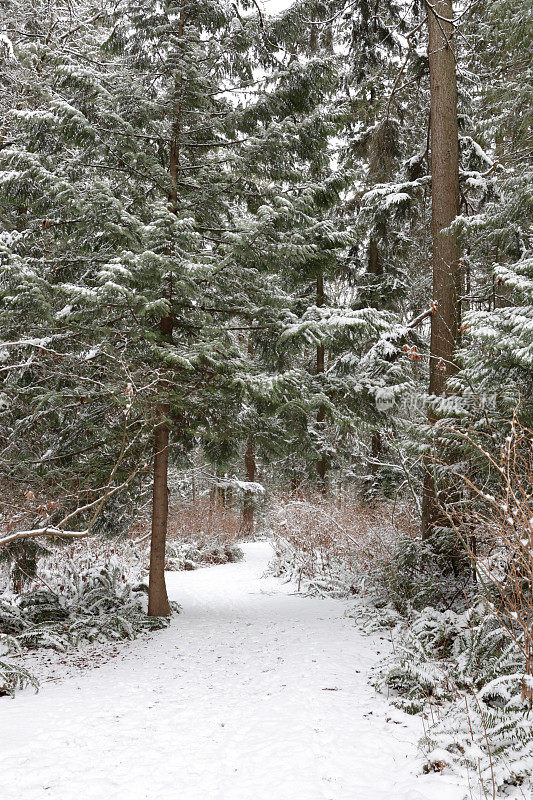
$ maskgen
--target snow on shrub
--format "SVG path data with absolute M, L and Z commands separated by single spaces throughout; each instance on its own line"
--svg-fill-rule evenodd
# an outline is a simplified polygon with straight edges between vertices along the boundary
M 230 542 L 218 542 L 201 541 L 192 543 L 174 542 L 169 542 L 167 546 L 166 559 L 166 570 L 192 570 L 203 566 L 236 562 L 243 559 L 243 552 L 239 546 Z
M 33 686 L 37 691 L 38 687 L 38 683 L 35 677 L 27 670 L 23 667 L 19 665 L 5 662 L 0 659 L 0 697 L 7 694 L 14 696 L 16 690 L 21 689 L 28 685 Z
M 393 630 L 394 653 L 374 667 L 373 682 L 377 689 L 386 691 L 394 705 L 409 713 L 424 713 L 428 770 L 437 761 L 457 769 L 466 768 L 477 773 L 485 786 L 493 787 L 498 791 L 510 786 L 522 786 L 531 777 L 533 770 L 533 719 L 523 695 L 523 684 L 526 667 L 520 643 L 516 641 L 519 631 L 512 634 L 485 602 L 480 601 L 472 608 L 459 614 L 451 610 L 442 611 L 429 607 L 421 611 L 414 611 Z
M 133 638 L 145 630 L 154 630 L 167 626 L 167 618 L 151 617 L 146 616 L 144 585 L 135 588 L 125 580 L 122 570 L 114 563 L 80 571 L 68 570 L 62 578 L 61 594 L 57 594 L 51 587 L 35 588 L 21 595 L 13 594 L 7 591 L 0 597 L 0 629 L 3 633 L 0 643 L 4 655 L 15 652 L 20 654 L 23 649 L 48 648 L 63 652 L 83 642 L 108 641 Z M 30 684 L 36 687 L 38 683 L 23 666 L 13 663 L 0 662 L 0 692 L 13 694 L 15 689 Z
M 24 652 L 30 649 L 47 648 L 63 653 L 85 643 L 132 639 L 144 631 L 157 629 L 168 625 L 166 618 L 155 618 L 146 616 L 146 598 L 149 557 L 149 522 L 141 519 L 131 533 L 130 538 L 110 539 L 98 537 L 73 542 L 65 546 L 51 546 L 38 561 L 36 578 L 27 580 L 23 593 L 11 592 L 9 574 L 4 567 L 4 589 L 0 596 L 0 694 L 14 694 L 15 690 L 30 684 L 37 688 L 37 680 L 18 662 Z M 172 511 L 166 557 L 166 568 L 170 570 L 194 569 L 207 565 L 238 561 L 244 556 L 237 544 L 241 516 L 230 509 L 200 500 L 190 505 L 182 505 Z M 3 661 L 3 655 L 15 654 L 15 661 Z
M 397 510 L 395 518 L 393 508 L 385 505 L 369 506 L 345 497 L 337 506 L 320 495 L 301 499 L 282 498 L 274 509 L 272 526 L 276 547 L 276 558 L 272 566 L 273 573 L 288 580 L 295 580 L 299 589 L 303 587 L 313 593 L 344 596 L 358 592 L 365 585 L 365 576 L 372 572 L 378 558 L 387 558 L 399 534 L 398 527 L 405 533 L 411 527 L 411 520 L 407 509 Z

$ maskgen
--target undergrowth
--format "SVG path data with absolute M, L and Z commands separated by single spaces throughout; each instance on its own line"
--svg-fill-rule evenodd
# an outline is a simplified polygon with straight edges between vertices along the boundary
M 386 560 L 392 552 L 399 528 L 406 537 L 412 530 L 412 518 L 408 508 L 396 508 L 391 504 L 368 506 L 358 501 L 344 497 L 335 505 L 322 496 L 311 496 L 304 499 L 282 498 L 274 509 L 272 517 L 272 529 L 276 550 L 276 556 L 271 568 L 273 573 L 287 580 L 294 580 L 299 588 L 311 593 L 344 596 L 357 593 L 364 587 L 366 576 L 373 572 L 379 559 Z
M 70 543 L 66 546 L 47 545 L 38 561 L 35 576 L 28 575 L 20 591 L 14 591 L 12 576 L 18 564 L 4 562 L 2 577 L 4 588 L 0 592 L 0 694 L 14 695 L 16 690 L 29 686 L 38 687 L 37 679 L 23 664 L 23 653 L 44 647 L 63 653 L 87 643 L 132 639 L 145 631 L 156 630 L 169 625 L 166 618 L 146 616 L 147 579 L 149 560 L 149 521 L 142 519 L 134 526 L 128 538 L 110 539 L 99 537 Z M 209 565 L 238 561 L 244 556 L 237 544 L 239 533 L 239 516 L 231 510 L 200 501 L 193 505 L 185 505 L 172 512 L 166 555 L 166 570 L 190 570 Z M 174 611 L 180 607 L 172 604 Z
M 134 587 L 126 581 L 122 569 L 115 563 L 79 571 L 70 569 L 61 576 L 61 594 L 46 585 L 18 595 L 5 591 L 0 597 L 0 645 L 4 655 L 15 652 L 20 653 L 26 649 L 48 648 L 62 652 L 79 646 L 82 641 L 90 642 L 110 640 L 132 639 L 144 631 L 160 629 L 168 624 L 167 618 L 146 616 L 144 584 Z M 13 695 L 16 689 L 29 684 L 37 687 L 37 680 L 20 664 L 0 661 L 0 692 Z
M 342 596 L 358 595 L 352 615 L 367 633 L 387 628 L 392 632 L 393 652 L 375 666 L 371 679 L 377 689 L 387 694 L 393 704 L 405 712 L 423 716 L 425 733 L 422 745 L 426 755 L 425 771 L 450 769 L 475 775 L 483 797 L 525 797 L 533 772 L 533 682 L 527 662 L 529 632 L 517 612 L 506 612 L 501 603 L 502 591 L 487 592 L 486 572 L 494 573 L 494 558 L 477 562 L 478 584 L 473 579 L 473 561 L 466 550 L 459 551 L 453 531 L 441 531 L 437 541 L 422 541 L 407 515 L 395 522 L 386 507 L 366 508 L 353 503 L 343 510 L 320 498 L 292 502 L 278 509 L 275 526 L 277 555 L 273 568 L 276 574 L 296 582 L 301 591 Z
M 526 674 L 525 663 L 516 631 L 514 636 L 502 623 L 499 616 L 481 597 L 475 605 L 460 613 L 450 610 L 442 611 L 430 606 L 422 610 L 414 610 L 406 617 L 386 618 L 386 623 L 395 625 L 391 631 L 395 650 L 373 670 L 373 683 L 381 692 L 386 692 L 394 705 L 410 714 L 422 713 L 425 721 L 427 762 L 426 769 L 465 768 L 476 773 L 485 788 L 501 792 L 512 786 L 520 787 L 528 781 L 533 771 L 533 719 L 528 701 L 524 695 L 524 687 L 533 688 L 533 682 Z M 363 627 L 375 628 L 377 610 L 367 606 L 355 613 Z

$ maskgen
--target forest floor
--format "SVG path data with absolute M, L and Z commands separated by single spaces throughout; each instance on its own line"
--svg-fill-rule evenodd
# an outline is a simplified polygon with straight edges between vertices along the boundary
M 169 628 L 119 649 L 115 656 L 88 669 L 66 670 L 62 678 L 44 684 L 36 697 L 29 689 L 0 702 L 0 800 L 282 800 L 462 800 L 471 793 L 451 775 L 422 774 L 423 754 L 417 743 L 423 735 L 422 719 L 402 714 L 369 687 L 368 670 L 391 646 L 384 636 L 364 636 L 346 615 L 347 601 L 307 597 L 296 593 L 294 586 L 264 575 L 273 550 L 267 541 L 244 544 L 245 561 L 186 572 L 172 572 L 167 575 L 169 596 L 181 604 L 182 613 L 174 617 Z

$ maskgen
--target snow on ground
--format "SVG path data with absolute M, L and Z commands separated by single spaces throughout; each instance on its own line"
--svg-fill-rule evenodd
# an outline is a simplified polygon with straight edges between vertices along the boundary
M 416 744 L 423 731 L 420 719 L 403 716 L 372 690 L 367 681 L 368 668 L 389 645 L 383 639 L 363 636 L 344 614 L 347 605 L 340 600 L 303 597 L 277 579 L 262 577 L 272 553 L 268 541 L 244 545 L 246 561 L 189 572 L 168 573 L 169 594 L 184 608 L 169 627 L 147 640 L 137 640 L 115 658 L 88 672 L 67 675 L 61 682 L 44 684 L 38 696 L 27 690 L 0 703 L 0 800 L 279 800 L 462 800 L 469 795 L 451 776 L 420 774 L 422 759 Z

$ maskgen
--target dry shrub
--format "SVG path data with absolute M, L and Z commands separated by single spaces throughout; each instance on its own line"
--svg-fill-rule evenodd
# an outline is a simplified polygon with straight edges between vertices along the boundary
M 318 578 L 326 584 L 342 592 L 342 586 L 349 587 L 355 576 L 368 575 L 378 560 L 382 562 L 391 558 L 394 546 L 399 536 L 415 536 L 417 531 L 416 519 L 408 507 L 396 508 L 388 504 L 368 505 L 354 499 L 344 498 L 337 504 L 319 494 L 296 500 L 289 497 L 280 498 L 274 514 L 273 533 L 277 540 L 280 559 L 286 562 L 286 567 L 280 566 L 280 572 L 291 571 L 301 585 L 302 579 L 315 582 Z
M 242 553 L 237 546 L 237 541 L 242 537 L 242 515 L 236 510 L 222 503 L 218 497 L 214 499 L 206 497 L 190 502 L 172 506 L 169 512 L 167 546 L 166 568 L 170 570 L 191 569 L 201 565 L 224 563 L 242 558 Z M 150 519 L 143 518 L 137 521 L 130 531 L 129 536 L 134 542 L 147 544 L 150 536 Z M 146 564 L 148 564 L 148 552 L 146 548 Z
M 463 486 L 463 499 L 447 508 L 447 517 L 468 551 L 475 565 L 477 579 L 492 601 L 492 606 L 500 621 L 522 653 L 524 659 L 526 676 L 523 689 L 523 699 L 527 698 L 530 708 L 533 704 L 533 431 L 520 424 L 516 413 L 509 425 L 509 433 L 497 448 L 486 446 L 474 440 L 468 432 L 453 431 L 474 448 L 486 466 L 489 480 L 482 487 L 464 473 L 454 471 Z M 497 441 L 496 433 L 491 431 L 490 438 Z
M 5 481 L 0 481 L 0 529 L 3 535 L 11 533 L 19 528 L 23 529 L 31 526 L 39 509 L 38 501 L 33 491 L 29 488 L 23 488 L 12 485 Z
M 241 536 L 242 515 L 235 509 L 207 497 L 197 499 L 193 502 L 172 506 L 169 511 L 168 530 L 168 542 L 204 545 L 216 543 L 222 545 L 235 543 Z M 150 536 L 150 519 L 142 518 L 137 521 L 131 529 L 129 535 L 134 541 Z
M 200 498 L 193 503 L 179 506 L 171 511 L 169 522 L 169 538 L 185 542 L 206 543 L 216 541 L 222 545 L 235 543 L 240 536 L 242 520 L 242 516 L 238 510 L 213 501 L 208 498 Z

